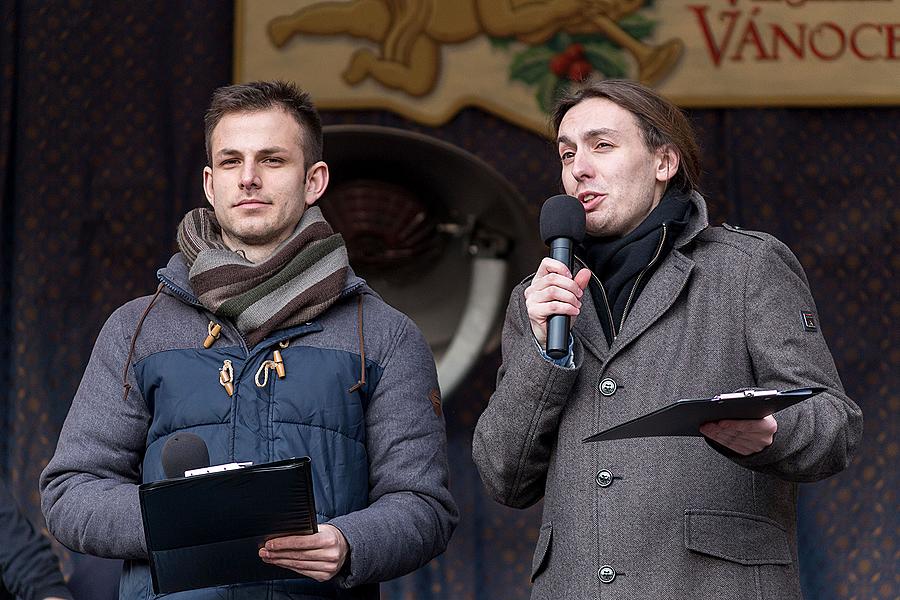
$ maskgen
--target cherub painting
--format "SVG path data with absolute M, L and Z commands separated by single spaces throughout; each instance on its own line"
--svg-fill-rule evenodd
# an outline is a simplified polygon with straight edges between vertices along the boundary
M 623 29 L 617 21 L 643 7 L 645 0 L 547 0 L 543 2 L 518 0 L 352 0 L 343 2 L 323 2 L 312 4 L 292 14 L 278 17 L 268 23 L 268 36 L 276 47 L 282 47 L 296 35 L 347 35 L 368 40 L 379 45 L 379 53 L 365 47 L 355 51 L 342 76 L 347 85 L 355 85 L 369 77 L 388 88 L 398 90 L 415 97 L 424 96 L 433 90 L 440 74 L 442 45 L 462 43 L 481 35 L 497 38 L 511 38 L 532 46 L 540 45 L 560 33 L 602 35 L 631 54 L 638 64 L 638 80 L 648 84 L 657 81 L 670 70 L 682 53 L 683 45 L 680 40 L 671 40 L 659 46 L 646 45 Z

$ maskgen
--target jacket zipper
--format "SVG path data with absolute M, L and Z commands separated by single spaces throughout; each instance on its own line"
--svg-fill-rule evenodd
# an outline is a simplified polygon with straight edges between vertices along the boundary
M 653 257 L 646 267 L 640 272 L 630 293 L 624 309 L 622 319 L 620 324 L 619 331 L 624 325 L 624 321 L 628 313 L 637 288 L 642 278 L 645 274 L 655 263 L 659 259 L 663 247 L 667 232 L 666 222 L 662 224 L 663 230 L 662 235 L 655 253 Z
M 607 295 L 604 287 L 600 279 L 596 276 L 591 269 L 591 277 L 600 287 L 603 300 L 605 306 L 613 336 L 613 341 L 615 341 L 617 334 L 613 316 L 609 305 Z M 578 260 L 584 268 L 587 268 L 586 263 L 578 257 Z

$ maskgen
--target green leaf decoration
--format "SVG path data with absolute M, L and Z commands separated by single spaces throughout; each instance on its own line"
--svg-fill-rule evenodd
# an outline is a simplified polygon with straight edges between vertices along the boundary
M 633 13 L 624 17 L 618 21 L 618 25 L 627 33 L 638 40 L 642 40 L 652 35 L 656 25 L 656 23 L 640 13 Z
M 554 103 L 556 91 L 560 79 L 551 72 L 547 72 L 545 76 L 538 82 L 538 88 L 536 94 L 537 103 L 542 112 L 549 113 Z
M 584 45 L 584 51 L 587 59 L 595 69 L 601 73 L 607 78 L 622 78 L 626 77 L 628 70 L 628 66 L 621 50 L 608 42 L 605 41 L 601 42 L 595 42 Z
M 498 49 L 507 50 L 510 46 L 513 40 L 513 37 L 489 37 L 489 42 L 492 47 Z
M 538 83 L 544 75 L 550 72 L 549 63 L 554 54 L 549 48 L 542 46 L 531 47 L 515 56 L 511 62 L 509 76 L 511 80 L 519 80 L 530 85 L 534 85 Z
M 566 50 L 573 42 L 572 36 L 565 32 L 559 32 L 546 44 L 554 54 L 560 53 Z
M 510 64 L 509 79 L 523 82 L 527 85 L 536 87 L 535 97 L 538 105 L 543 112 L 549 114 L 555 102 L 571 82 L 565 77 L 559 77 L 550 70 L 550 63 L 554 56 L 563 52 L 575 43 L 581 44 L 584 50 L 585 57 L 594 69 L 607 78 L 624 78 L 628 76 L 629 66 L 625 50 L 612 42 L 600 32 L 571 34 L 561 30 L 543 46 L 533 46 L 516 54 Z M 621 18 L 617 23 L 622 30 L 638 41 L 653 36 L 657 23 L 647 17 L 640 11 Z M 491 38 L 492 47 L 508 49 L 514 38 Z M 654 6 L 654 0 L 645 0 L 644 9 Z

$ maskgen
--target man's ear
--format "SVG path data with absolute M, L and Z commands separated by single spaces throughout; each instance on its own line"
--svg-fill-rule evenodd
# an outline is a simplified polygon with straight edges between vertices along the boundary
M 311 165 L 307 171 L 304 193 L 304 200 L 307 206 L 311 206 L 324 194 L 329 182 L 329 170 L 327 164 L 321 160 Z
M 213 184 L 212 171 L 211 167 L 205 166 L 203 172 L 203 187 L 206 198 L 210 205 L 214 207 L 214 188 Z
M 678 171 L 680 164 L 679 156 L 674 146 L 667 144 L 657 149 L 656 154 L 657 161 L 656 166 L 656 177 L 657 181 L 667 183 L 673 178 Z

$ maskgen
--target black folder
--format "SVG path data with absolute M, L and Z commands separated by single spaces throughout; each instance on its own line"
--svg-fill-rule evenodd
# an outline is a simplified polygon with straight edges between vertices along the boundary
M 140 485 L 139 495 L 154 593 L 168 593 L 213 586 L 279 579 L 302 578 L 296 572 L 264 563 L 257 553 L 268 539 L 287 535 L 317 533 L 310 458 L 304 457 L 251 466 L 240 469 L 161 481 Z
M 721 394 L 711 398 L 689 399 L 682 399 L 662 408 L 610 428 L 586 438 L 582 442 L 591 442 L 633 438 L 664 436 L 700 436 L 699 427 L 706 422 L 728 419 L 760 419 L 822 392 L 826 388 L 810 387 L 785 391 L 769 390 L 748 390 L 740 392 Z

